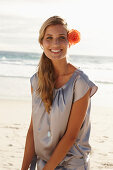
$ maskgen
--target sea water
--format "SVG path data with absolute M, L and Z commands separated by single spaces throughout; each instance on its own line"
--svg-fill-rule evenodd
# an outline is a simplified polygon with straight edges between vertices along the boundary
M 29 99 L 31 98 L 30 85 L 30 77 L 37 71 L 37 67 L 41 56 L 41 54 L 37 53 L 13 52 L 9 52 L 1 51 L 0 54 L 0 98 L 14 98 L 25 99 Z M 113 95 L 113 57 L 105 56 L 97 56 L 77 55 L 71 55 L 68 57 L 68 61 L 85 72 L 94 83 L 99 87 L 99 91 L 98 94 L 100 94 L 100 98 L 102 102 L 105 102 L 111 99 Z

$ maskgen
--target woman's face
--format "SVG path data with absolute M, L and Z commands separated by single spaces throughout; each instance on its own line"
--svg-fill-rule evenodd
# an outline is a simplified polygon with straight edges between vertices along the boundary
M 45 55 L 50 59 L 53 60 L 57 59 L 58 60 L 63 58 L 66 57 L 66 56 L 68 45 L 67 31 L 66 30 L 63 26 L 64 25 L 60 25 L 61 24 L 57 25 L 54 25 L 48 26 L 45 32 L 44 39 L 43 37 L 42 44 Z

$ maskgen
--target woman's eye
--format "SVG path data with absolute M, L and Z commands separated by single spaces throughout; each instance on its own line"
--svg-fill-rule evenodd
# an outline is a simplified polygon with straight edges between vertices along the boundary
M 61 36 L 60 39 L 67 39 L 63 36 Z
M 52 39 L 52 37 L 47 37 L 47 41 L 48 40 Z

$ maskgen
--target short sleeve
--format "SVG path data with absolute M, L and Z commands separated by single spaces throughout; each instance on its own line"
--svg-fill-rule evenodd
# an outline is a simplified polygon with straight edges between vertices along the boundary
M 34 74 L 30 79 L 31 86 L 33 89 L 33 78 Z
M 38 80 L 37 73 L 35 73 L 30 79 L 31 87 L 34 89 L 32 90 L 36 90 L 38 87 Z
M 87 75 L 83 74 L 84 75 L 78 75 L 78 76 L 74 85 L 74 88 L 73 101 L 74 102 L 80 99 L 86 94 L 89 89 L 91 89 L 90 96 L 91 97 L 95 94 L 98 88 L 92 81 L 90 81 Z

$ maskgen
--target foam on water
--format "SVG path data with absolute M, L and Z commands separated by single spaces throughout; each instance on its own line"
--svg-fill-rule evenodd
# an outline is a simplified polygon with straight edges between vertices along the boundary
M 30 95 L 30 82 L 29 80 L 32 75 L 37 71 L 37 67 L 41 54 L 35 53 L 30 53 L 10 52 L 0 52 L 0 82 L 1 86 L 0 91 L 0 97 L 19 97 L 23 98 L 24 97 L 28 98 Z M 100 96 L 102 91 L 104 91 L 105 96 L 108 94 L 112 94 L 113 92 L 113 57 L 86 56 L 76 55 L 71 55 L 68 59 L 69 62 L 83 70 L 89 77 L 92 80 L 100 87 Z
M 41 54 L 35 53 L 29 53 L 11 52 L 0 52 L 0 76 L 5 77 L 7 76 L 12 77 L 20 77 L 27 78 L 31 76 L 33 72 L 36 72 L 36 70 Z M 113 75 L 113 57 L 107 57 L 89 56 L 73 55 L 69 57 L 68 60 L 78 67 L 79 67 L 85 71 L 89 75 L 95 80 L 93 81 L 104 83 L 113 83 L 113 79 L 111 75 Z

